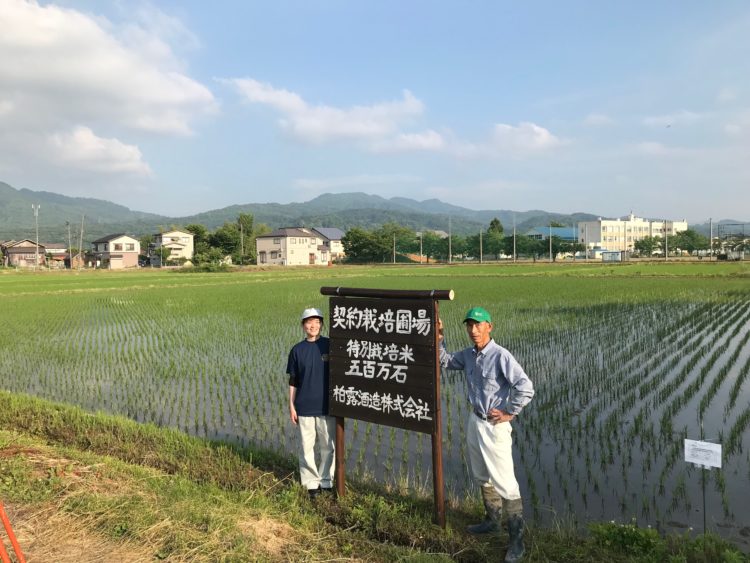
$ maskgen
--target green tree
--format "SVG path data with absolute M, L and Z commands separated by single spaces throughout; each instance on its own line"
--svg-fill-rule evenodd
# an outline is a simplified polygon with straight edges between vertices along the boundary
M 393 260 L 393 252 L 394 238 L 397 253 L 411 253 L 418 249 L 418 241 L 415 233 L 412 229 L 400 225 L 394 222 L 389 222 L 374 231 L 373 235 L 377 241 L 376 248 L 385 251 L 381 259 L 387 262 Z
M 349 229 L 342 239 L 342 244 L 344 248 L 348 261 L 355 262 L 379 262 L 383 260 L 390 248 L 385 241 L 385 237 L 381 236 L 376 236 L 371 232 L 358 227 L 354 227 Z
M 545 245 L 548 245 L 547 241 L 533 239 L 526 235 L 516 235 L 515 243 L 517 256 L 535 257 L 544 252 Z M 513 235 L 503 238 L 503 252 L 508 255 L 512 255 L 513 251 Z
M 428 263 L 431 257 L 433 260 L 438 259 L 447 259 L 447 249 L 448 245 L 447 238 L 441 238 L 439 235 L 432 231 L 424 231 L 422 237 L 423 253 L 427 258 Z
M 502 235 L 504 231 L 504 227 L 498 218 L 493 218 L 491 221 L 487 230 L 487 233 L 496 233 Z
M 210 235 L 208 230 L 203 224 L 190 224 L 185 227 L 185 230 L 193 234 L 194 252 L 192 260 L 194 264 L 201 264 L 209 261 L 208 258 L 208 253 L 211 247 L 209 243 Z
M 160 246 L 154 250 L 153 254 L 159 258 L 159 265 L 164 266 L 169 262 L 169 258 L 171 253 L 171 249 L 164 246 Z
M 709 248 L 709 238 L 691 229 L 687 229 L 678 233 L 670 238 L 668 243 L 670 248 L 678 249 L 692 253 L 698 250 L 705 250 Z
M 661 247 L 661 239 L 657 237 L 645 237 L 634 242 L 634 249 L 642 256 L 650 257 L 657 250 Z
M 210 246 L 221 250 L 226 255 L 238 255 L 240 244 L 240 232 L 237 223 L 231 222 L 225 222 L 223 226 L 219 228 L 210 235 L 209 240 Z

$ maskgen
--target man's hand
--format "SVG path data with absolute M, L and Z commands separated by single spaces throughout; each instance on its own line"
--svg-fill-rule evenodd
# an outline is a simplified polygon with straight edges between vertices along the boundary
M 444 336 L 444 332 L 442 320 L 439 317 L 437 322 L 438 336 L 441 341 L 442 340 Z
M 494 424 L 505 422 L 508 422 L 514 419 L 515 415 L 506 412 L 502 410 L 496 409 L 491 409 L 488 413 L 488 421 Z
M 295 407 L 291 403 L 290 405 L 290 418 L 293 424 L 297 425 L 298 423 L 298 418 Z

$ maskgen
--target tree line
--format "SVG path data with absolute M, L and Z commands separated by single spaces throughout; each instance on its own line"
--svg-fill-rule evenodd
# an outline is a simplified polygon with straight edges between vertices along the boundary
M 272 231 L 265 223 L 255 223 L 253 214 L 248 213 L 240 213 L 236 221 L 227 221 L 220 227 L 211 232 L 203 224 L 190 224 L 183 227 L 173 227 L 164 231 L 175 229 L 189 232 L 194 235 L 194 254 L 192 262 L 196 265 L 211 264 L 218 264 L 230 256 L 233 264 L 254 264 L 256 260 L 256 238 Z M 163 247 L 152 251 L 161 258 L 162 264 L 175 263 L 174 259 L 170 260 L 169 249 Z M 140 240 L 143 252 L 153 244 L 153 236 L 149 235 Z
M 560 254 L 573 253 L 585 250 L 584 246 L 577 242 L 567 242 L 556 236 L 546 240 L 542 240 L 523 235 L 506 235 L 502 223 L 495 217 L 486 228 L 475 234 L 464 236 L 454 234 L 449 237 L 439 232 L 426 230 L 421 232 L 390 222 L 371 230 L 358 227 L 350 228 L 342 240 L 348 262 L 368 263 L 377 262 L 399 262 L 414 261 L 415 257 L 421 255 L 425 261 L 446 261 L 450 252 L 451 259 L 498 259 L 504 256 L 513 256 L 515 246 L 515 256 L 534 258 L 549 256 L 551 250 L 553 261 Z
M 669 236 L 665 239 L 661 237 L 646 237 L 635 242 L 634 249 L 637 253 L 643 256 L 651 256 L 656 253 L 664 254 L 665 250 L 665 244 L 667 252 L 673 252 L 677 250 L 687 252 L 691 254 L 697 251 L 708 250 L 710 245 L 709 238 L 691 229 L 688 229 Z

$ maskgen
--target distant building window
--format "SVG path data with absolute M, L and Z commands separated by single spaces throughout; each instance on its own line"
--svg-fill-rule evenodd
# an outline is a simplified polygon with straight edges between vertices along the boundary
M 114 244 L 114 251 L 122 251 L 123 249 L 123 245 L 120 243 L 116 243 L 118 244 Z
M 290 244 L 296 244 L 296 238 L 290 238 Z
M 274 238 L 273 240 L 273 244 L 280 244 L 280 238 Z
M 135 246 L 134 243 L 127 243 L 126 246 L 126 250 L 129 251 L 133 251 L 135 250 Z

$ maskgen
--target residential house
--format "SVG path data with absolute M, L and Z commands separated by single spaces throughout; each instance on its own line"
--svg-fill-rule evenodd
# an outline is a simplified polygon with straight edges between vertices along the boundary
M 344 257 L 343 247 L 340 243 L 344 233 L 339 230 L 325 228 L 317 229 L 310 229 L 302 227 L 279 228 L 269 234 L 256 237 L 256 252 L 258 264 L 279 265 L 326 265 L 333 260 Z
M 44 245 L 40 244 L 38 245 L 29 239 L 24 239 L 20 241 L 11 240 L 0 244 L 0 250 L 3 256 L 3 265 L 7 267 L 13 267 L 30 268 L 46 266 L 46 250 Z
M 179 230 L 173 230 L 160 233 L 154 235 L 154 248 L 158 249 L 163 247 L 171 250 L 167 261 L 187 261 L 193 259 L 194 251 L 194 235 L 190 232 Z
M 345 256 L 345 252 L 343 247 L 342 240 L 345 234 L 344 232 L 337 228 L 329 228 L 321 227 L 312 229 L 315 232 L 321 235 L 323 242 L 323 244 L 328 250 L 329 261 L 335 261 L 342 260 Z
M 64 269 L 69 259 L 68 253 L 69 253 L 67 245 L 63 243 L 45 243 L 46 252 L 50 268 Z
M 98 268 L 115 269 L 120 269 L 138 266 L 138 257 L 140 253 L 140 244 L 138 240 L 125 234 L 120 233 L 103 237 L 92 242 L 92 247 L 93 265 Z

